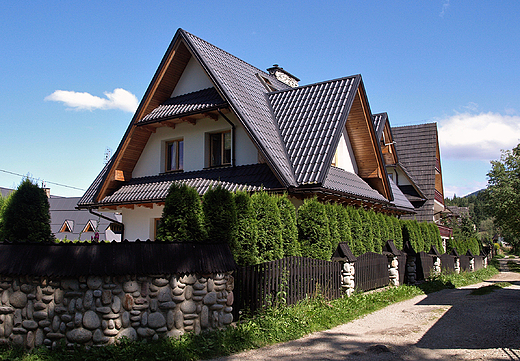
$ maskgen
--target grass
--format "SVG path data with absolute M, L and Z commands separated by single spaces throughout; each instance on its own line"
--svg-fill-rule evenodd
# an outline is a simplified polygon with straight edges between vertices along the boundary
M 18 348 L 7 346 L 0 347 L 0 360 L 27 361 L 48 361 L 63 360 L 67 361 L 94 360 L 114 361 L 119 360 L 195 360 L 206 359 L 239 352 L 245 350 L 300 338 L 310 333 L 325 330 L 346 323 L 397 302 L 412 298 L 419 295 L 444 288 L 452 288 L 482 281 L 498 272 L 494 267 L 471 273 L 463 273 L 459 275 L 441 275 L 424 283 L 420 287 L 403 285 L 369 293 L 357 293 L 348 298 L 328 300 L 321 296 L 304 300 L 293 306 L 283 306 L 268 308 L 254 317 L 241 320 L 236 326 L 221 330 L 202 333 L 198 335 L 188 334 L 178 339 L 166 339 L 153 342 L 134 342 L 124 341 L 119 344 L 102 347 L 93 347 L 89 349 L 82 347 L 70 350 L 63 345 L 52 351 L 42 347 L 29 352 Z
M 507 264 L 508 267 L 511 272 L 515 272 L 520 273 L 520 264 L 517 263 L 513 261 L 508 261 Z

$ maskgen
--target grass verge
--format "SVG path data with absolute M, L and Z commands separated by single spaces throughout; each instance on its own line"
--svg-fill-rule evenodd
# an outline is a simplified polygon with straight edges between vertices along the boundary
M 87 349 L 83 347 L 78 347 L 72 351 L 63 346 L 51 351 L 46 348 L 37 348 L 30 352 L 4 345 L 0 350 L 0 360 L 26 361 L 85 360 L 121 361 L 136 360 L 194 360 L 207 359 L 300 338 L 310 333 L 324 330 L 346 323 L 397 302 L 412 298 L 412 297 L 444 288 L 452 288 L 482 281 L 498 272 L 494 267 L 485 270 L 457 275 L 443 275 L 424 283 L 419 287 L 405 285 L 370 293 L 356 293 L 352 297 L 334 300 L 327 300 L 320 296 L 305 300 L 295 305 L 269 308 L 254 317 L 242 320 L 235 326 L 223 330 L 202 333 L 198 335 L 189 334 L 177 339 L 166 339 L 154 342 L 134 342 L 124 341 L 119 344 Z M 426 286 L 433 282 L 435 286 Z

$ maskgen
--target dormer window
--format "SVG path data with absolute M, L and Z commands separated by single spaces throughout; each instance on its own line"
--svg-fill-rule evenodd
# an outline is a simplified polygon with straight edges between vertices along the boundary
M 270 92 L 273 92 L 278 90 L 273 86 L 273 85 L 269 79 L 265 77 L 260 74 L 257 74 L 257 76 L 266 89 Z
M 183 169 L 183 151 L 184 153 L 183 144 L 183 139 L 179 139 L 167 142 L 166 143 L 166 165 L 165 169 L 167 172 L 174 171 L 178 171 Z
M 210 150 L 210 166 L 212 167 L 228 165 L 231 165 L 231 131 L 226 131 L 222 132 L 209 134 Z

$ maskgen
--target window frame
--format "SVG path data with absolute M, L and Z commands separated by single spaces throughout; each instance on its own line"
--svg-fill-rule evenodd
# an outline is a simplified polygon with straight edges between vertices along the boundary
M 165 149 L 164 170 L 166 173 L 173 172 L 179 172 L 183 171 L 184 151 L 184 137 L 176 139 L 165 141 Z M 171 169 L 171 146 L 176 144 L 176 168 Z M 181 151 L 178 150 L 181 148 Z
M 232 164 L 233 151 L 232 130 L 228 129 L 223 131 L 209 133 L 208 137 L 209 141 L 209 159 L 208 164 L 210 168 L 215 167 L 222 167 L 231 166 Z M 220 137 L 219 144 L 220 142 L 219 150 L 220 154 L 219 155 L 220 162 L 216 162 L 216 157 L 214 157 L 214 153 L 218 151 L 214 146 L 214 140 L 215 135 Z M 229 148 L 226 147 L 226 134 L 229 134 Z M 226 151 L 229 149 L 229 155 L 227 160 L 226 158 Z

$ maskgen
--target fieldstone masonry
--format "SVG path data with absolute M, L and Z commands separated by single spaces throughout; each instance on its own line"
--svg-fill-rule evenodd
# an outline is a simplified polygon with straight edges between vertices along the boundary
M 416 256 L 414 255 L 408 255 L 406 263 L 406 267 L 407 283 L 412 285 L 416 283 Z
M 398 259 L 396 256 L 390 256 L 389 259 L 390 260 L 389 265 L 389 273 L 390 285 L 395 286 L 399 286 L 400 282 L 399 277 L 399 272 L 398 268 L 399 264 Z
M 439 257 L 433 256 L 434 258 L 433 270 L 433 274 L 438 275 L 441 273 L 441 259 Z
M 341 286 L 346 295 L 349 297 L 354 293 L 355 289 L 355 280 L 354 282 L 355 274 L 355 267 L 353 262 L 344 262 L 343 265 L 342 272 L 341 277 L 342 275 L 342 281 Z
M 156 339 L 167 336 L 177 337 L 186 332 L 198 333 L 206 329 L 217 329 L 233 322 L 232 310 L 234 279 L 230 272 L 217 274 L 198 275 L 192 274 L 180 275 L 80 277 L 76 279 L 57 279 L 25 276 L 13 277 L 0 277 L 0 344 L 9 342 L 29 348 L 42 345 L 53 347 L 63 340 L 70 344 L 102 345 L 112 343 L 119 338 L 126 337 L 133 340 L 142 339 Z

